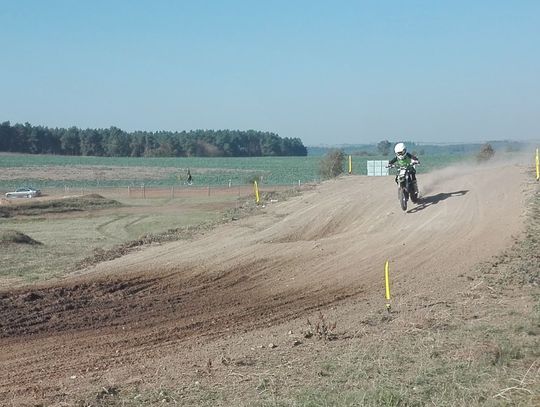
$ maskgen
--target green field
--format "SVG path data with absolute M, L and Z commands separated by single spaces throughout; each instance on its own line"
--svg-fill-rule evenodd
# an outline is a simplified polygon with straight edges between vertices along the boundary
M 121 186 L 172 186 L 185 184 L 186 170 L 190 169 L 196 186 L 212 186 L 243 185 L 252 183 L 256 179 L 267 185 L 295 185 L 320 181 L 319 168 L 322 157 L 263 157 L 241 158 L 153 158 L 54 156 L 9 154 L 0 156 L 0 171 L 11 169 L 27 169 L 31 171 L 24 175 L 20 173 L 15 176 L 0 176 L 0 190 L 6 190 L 28 185 L 41 189 L 47 188 Z M 418 169 L 419 174 L 469 158 L 465 156 L 446 155 L 420 157 L 422 164 Z M 352 156 L 352 174 L 366 175 L 366 160 L 386 160 L 390 157 L 378 157 Z M 56 167 L 57 178 L 45 176 L 39 170 L 48 170 Z M 104 173 L 123 170 L 123 175 L 115 177 L 104 177 Z M 75 176 L 82 169 L 86 169 L 86 177 Z M 348 164 L 344 161 L 344 170 Z

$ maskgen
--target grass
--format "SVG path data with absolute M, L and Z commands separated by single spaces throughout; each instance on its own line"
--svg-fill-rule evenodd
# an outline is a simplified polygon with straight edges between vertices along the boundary
M 80 406 L 147 406 L 158 405 L 284 407 L 371 406 L 375 407 L 422 406 L 536 406 L 540 396 L 540 386 L 538 374 L 540 353 L 537 333 L 523 335 L 523 328 L 529 332 L 538 328 L 538 314 L 516 313 L 487 303 L 490 312 L 498 312 L 498 317 L 492 321 L 469 326 L 458 315 L 449 317 L 445 309 L 435 312 L 434 318 L 447 319 L 448 327 L 441 331 L 436 325 L 404 333 L 402 325 L 389 325 L 378 327 L 367 336 L 331 343 L 337 346 L 327 346 L 292 369 L 281 370 L 267 366 L 251 373 L 247 394 L 229 389 L 227 385 L 216 380 L 187 386 L 154 389 L 123 389 L 100 404 L 96 402 L 96 393 L 80 401 Z M 420 317 L 412 311 L 401 324 L 415 323 Z M 250 377 L 245 373 L 244 381 Z
M 4 246 L 16 244 L 39 245 L 43 243 L 41 243 L 18 231 L 14 230 L 8 230 L 0 230 L 0 246 Z
M 80 264 L 93 264 L 90 260 L 96 256 L 102 258 L 104 253 L 110 251 L 108 258 L 113 258 L 119 255 L 112 255 L 127 242 L 143 240 L 146 242 L 167 240 L 161 235 L 169 235 L 169 240 L 179 238 L 188 229 L 221 221 L 224 214 L 215 207 L 235 207 L 238 196 L 204 196 L 196 197 L 191 201 L 185 197 L 177 199 L 133 199 L 123 198 L 115 200 L 91 194 L 86 196 L 46 201 L 24 201 L 10 205 L 1 206 L 3 216 L 0 220 L 0 232 L 1 242 L 14 240 L 16 236 L 25 236 L 41 243 L 40 245 L 19 244 L 15 245 L 11 244 L 9 250 L 0 250 L 0 277 L 5 283 L 16 284 L 60 277 Z M 167 230 L 176 230 L 176 235 L 167 234 Z

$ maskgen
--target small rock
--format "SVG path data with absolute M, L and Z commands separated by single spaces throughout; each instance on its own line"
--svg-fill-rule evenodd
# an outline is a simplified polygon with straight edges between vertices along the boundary
M 293 346 L 297 346 L 303 343 L 299 340 L 295 340 L 293 343 Z
M 273 343 L 271 343 L 267 346 L 272 349 L 277 347 L 277 345 Z

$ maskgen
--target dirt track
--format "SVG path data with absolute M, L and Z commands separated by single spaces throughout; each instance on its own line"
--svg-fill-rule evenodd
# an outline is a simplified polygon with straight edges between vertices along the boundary
M 526 169 L 511 163 L 488 168 L 448 169 L 418 176 L 424 203 L 403 214 L 399 207 L 395 186 L 390 178 L 345 177 L 325 183 L 301 196 L 261 208 L 260 214 L 225 225 L 193 241 L 183 241 L 150 247 L 85 271 L 62 282 L 9 292 L 0 292 L 1 317 L 0 405 L 22 405 L 73 399 L 77 393 L 109 381 L 124 383 L 157 373 L 145 373 L 144 367 L 159 360 L 159 366 L 173 365 L 179 370 L 196 360 L 199 347 L 219 343 L 238 343 L 248 333 L 256 332 L 262 337 L 270 327 L 299 318 L 330 305 L 345 309 L 352 301 L 368 310 L 381 305 L 381 271 L 385 260 L 390 259 L 393 278 L 402 298 L 436 292 L 442 297 L 454 295 L 453 281 L 474 265 L 500 252 L 522 231 Z

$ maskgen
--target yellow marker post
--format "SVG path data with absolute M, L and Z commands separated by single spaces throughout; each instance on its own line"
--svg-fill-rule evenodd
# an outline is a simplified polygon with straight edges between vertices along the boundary
M 258 205 L 260 200 L 259 197 L 259 191 L 257 181 L 254 181 L 254 188 L 256 200 L 256 202 Z
M 351 174 L 352 174 L 352 157 L 350 154 L 348 157 L 348 173 Z
M 538 156 L 538 147 L 536 150 L 536 179 L 537 181 L 540 180 L 540 158 Z
M 388 259 L 385 264 L 385 282 L 386 294 L 385 296 L 387 301 L 386 306 L 387 310 L 390 312 L 391 305 L 390 304 L 390 291 L 389 272 L 389 264 Z

